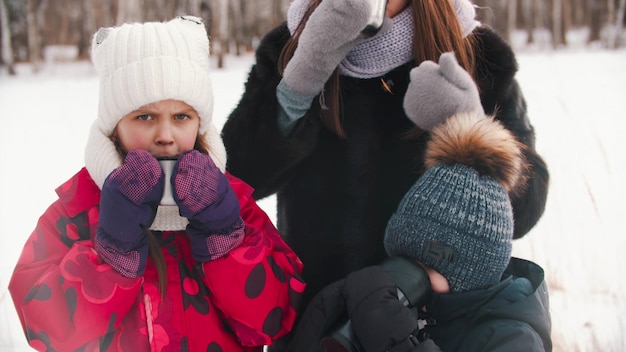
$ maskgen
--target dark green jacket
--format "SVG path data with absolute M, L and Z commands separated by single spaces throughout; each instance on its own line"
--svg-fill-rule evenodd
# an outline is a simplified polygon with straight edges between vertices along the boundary
M 326 287 L 316 295 L 302 316 L 289 348 L 289 352 L 320 352 L 322 343 L 327 343 L 329 337 L 334 341 L 343 341 L 344 345 L 352 345 L 354 350 L 361 352 L 430 352 L 434 351 L 457 352 L 515 352 L 552 351 L 552 345 L 550 333 L 551 327 L 547 289 L 542 268 L 530 261 L 512 258 L 501 282 L 489 288 L 458 293 L 432 294 L 426 304 L 427 315 L 420 309 L 406 307 L 398 298 L 398 284 L 381 265 L 371 266 L 352 273 Z M 338 331 L 351 335 L 349 339 L 339 336 Z M 350 333 L 343 329 L 349 319 Z M 403 287 L 412 286 L 404 282 Z
M 552 351 L 552 345 L 550 336 L 551 324 L 547 286 L 545 282 L 543 269 L 534 263 L 521 259 L 513 258 L 499 284 L 487 289 L 460 293 L 434 294 L 426 307 L 435 322 L 426 327 L 430 337 L 442 351 L 507 351 Z

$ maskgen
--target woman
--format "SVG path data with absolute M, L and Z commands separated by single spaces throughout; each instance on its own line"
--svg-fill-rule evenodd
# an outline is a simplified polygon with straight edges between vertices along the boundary
M 323 287 L 357 269 L 376 264 L 385 257 L 383 237 L 387 222 L 405 193 L 424 171 L 423 155 L 430 133 L 418 128 L 407 116 L 405 105 L 418 98 L 405 94 L 409 86 L 422 84 L 410 79 L 410 70 L 426 60 L 437 61 L 444 52 L 453 51 L 459 64 L 472 75 L 478 86 L 484 112 L 502 122 L 524 146 L 524 162 L 530 166 L 524 173 L 525 187 L 511 195 L 515 218 L 515 238 L 523 237 L 536 223 L 544 211 L 549 177 L 545 163 L 534 149 L 535 134 L 527 116 L 526 104 L 514 75 L 518 67 L 512 50 L 494 31 L 475 22 L 473 5 L 468 0 L 389 0 L 386 23 L 378 34 L 366 39 L 360 33 L 367 23 L 370 9 L 367 0 L 296 0 L 290 6 L 287 22 L 274 29 L 261 42 L 241 100 L 225 124 L 222 133 L 229 160 L 227 170 L 254 186 L 256 199 L 277 193 L 277 224 L 280 232 L 304 263 L 303 277 L 307 283 L 305 303 Z

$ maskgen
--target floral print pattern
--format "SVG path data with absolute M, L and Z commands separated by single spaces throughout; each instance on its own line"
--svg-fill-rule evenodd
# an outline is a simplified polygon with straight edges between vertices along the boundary
M 145 273 L 136 279 L 123 277 L 99 257 L 93 247 L 93 240 L 98 222 L 100 191 L 84 168 L 56 190 L 60 198 L 48 208 L 25 245 L 12 277 L 9 288 L 27 338 L 34 349 L 53 351 L 257 351 L 290 331 L 296 318 L 297 304 L 306 286 L 300 277 L 302 265 L 299 259 L 284 242 L 269 219 L 252 198 L 252 189 L 242 181 L 228 174 L 228 179 L 238 198 L 245 227 L 245 237 L 242 244 L 224 257 L 210 262 L 198 263 L 193 260 L 188 236 L 185 231 L 156 232 L 166 264 L 167 284 L 165 292 L 159 292 L 157 271 L 152 261 L 148 260 Z

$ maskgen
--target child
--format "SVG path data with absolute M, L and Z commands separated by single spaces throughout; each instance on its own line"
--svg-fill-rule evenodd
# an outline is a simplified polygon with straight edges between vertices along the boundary
M 316 351 L 322 338 L 332 333 L 333 320 L 344 307 L 350 320 L 355 351 L 550 351 L 552 347 L 550 335 L 550 320 L 547 289 L 542 268 L 531 262 L 511 257 L 513 230 L 513 210 L 508 195 L 520 185 L 523 168 L 522 145 L 500 123 L 488 117 L 479 109 L 476 87 L 471 87 L 471 78 L 461 70 L 448 71 L 454 64 L 453 55 L 444 54 L 439 65 L 427 61 L 412 71 L 412 78 L 430 83 L 412 92 L 422 97 L 421 102 L 413 105 L 410 116 L 417 124 L 436 115 L 452 113 L 450 117 L 434 128 L 426 149 L 425 161 L 427 169 L 405 195 L 387 224 L 384 240 L 385 252 L 392 257 L 401 256 L 420 264 L 427 273 L 432 291 L 424 300 L 425 306 L 407 307 L 399 299 L 398 289 L 408 284 L 394 279 L 382 266 L 370 266 L 352 273 L 321 291 L 308 307 L 295 333 L 292 351 Z M 338 337 L 332 345 L 325 340 L 326 346 L 337 346 Z M 446 77 L 445 81 L 434 80 L 436 76 Z M 439 94 L 446 89 L 450 94 Z
M 292 329 L 299 298 L 305 286 L 300 278 L 302 263 L 284 242 L 266 215 L 253 200 L 251 186 L 224 172 L 226 161 L 224 147 L 211 119 L 213 103 L 209 73 L 209 43 L 204 25 L 198 17 L 183 16 L 164 23 L 126 24 L 118 27 L 101 29 L 93 38 L 92 59 L 100 77 L 100 97 L 98 117 L 92 127 L 85 154 L 86 166 L 56 190 L 60 198 L 44 213 L 25 246 L 12 277 L 9 288 L 25 333 L 32 347 L 38 350 L 80 351 L 258 351 Z M 157 158 L 177 159 L 171 171 L 162 169 Z M 173 202 L 168 204 L 164 196 L 171 187 Z
M 286 22 L 269 33 L 260 44 L 240 102 L 225 123 L 222 134 L 228 154 L 228 171 L 254 186 L 257 199 L 276 193 L 278 227 L 281 234 L 302 260 L 305 266 L 303 276 L 307 283 L 304 304 L 320 289 L 355 270 L 378 263 L 384 258 L 383 235 L 387 223 L 403 196 L 423 172 L 425 147 L 433 121 L 416 127 L 408 117 L 403 105 L 405 98 L 418 102 L 420 97 L 411 94 L 409 87 L 427 84 L 410 78 L 410 70 L 426 60 L 437 61 L 444 52 L 454 52 L 460 65 L 473 76 L 479 86 L 481 103 L 488 114 L 492 114 L 525 145 L 523 159 L 530 167 L 524 171 L 525 187 L 511 197 L 515 216 L 515 238 L 523 237 L 535 224 L 544 210 L 549 178 L 545 163 L 534 147 L 534 131 L 528 115 L 523 95 L 515 79 L 517 65 L 513 51 L 493 30 L 477 23 L 473 6 L 469 0 L 388 0 L 386 23 L 378 34 L 365 40 L 361 34 L 368 21 L 370 9 L 368 0 L 293 0 L 290 6 Z

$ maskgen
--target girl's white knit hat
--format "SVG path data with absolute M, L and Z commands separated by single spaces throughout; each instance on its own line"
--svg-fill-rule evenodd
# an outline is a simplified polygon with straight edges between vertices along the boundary
M 213 103 L 212 87 L 209 75 L 209 42 L 207 32 L 200 18 L 185 15 L 167 22 L 156 22 L 125 24 L 118 27 L 102 28 L 94 36 L 92 42 L 92 60 L 100 77 L 100 86 L 98 116 L 91 129 L 85 152 L 85 165 L 94 182 L 101 188 L 107 176 L 124 162 L 110 138 L 117 124 L 125 115 L 147 104 L 168 99 L 180 100 L 194 108 L 201 118 L 199 132 L 205 137 L 209 150 L 209 154 L 217 166 L 224 172 L 226 164 L 226 152 L 220 135 L 212 121 Z M 187 219 L 180 216 L 177 206 L 159 206 L 155 219 L 150 228 L 154 230 L 181 230 L 186 228 Z
M 201 21 L 194 17 L 179 17 L 168 22 L 162 23 L 156 22 L 125 24 L 118 27 L 100 29 L 92 39 L 92 59 L 100 78 L 99 113 L 99 124 L 105 133 L 110 134 L 123 116 L 144 105 L 166 99 L 181 100 L 192 106 L 199 114 L 202 120 L 201 129 L 205 130 L 211 121 L 213 100 L 209 71 L 209 44 L 206 31 Z
M 212 86 L 209 74 L 209 41 L 205 27 L 201 19 L 193 16 L 181 16 L 167 22 L 153 22 L 126 24 L 116 27 L 102 28 L 93 37 L 91 54 L 93 62 L 100 78 L 98 116 L 91 133 L 101 132 L 106 138 L 110 137 L 119 121 L 126 115 L 142 106 L 158 101 L 170 99 L 183 101 L 195 109 L 201 118 L 199 133 L 206 134 L 210 154 L 217 166 L 224 170 L 226 162 L 226 154 L 220 135 L 212 122 L 213 102 Z M 101 139 L 91 136 L 88 145 L 96 141 Z

